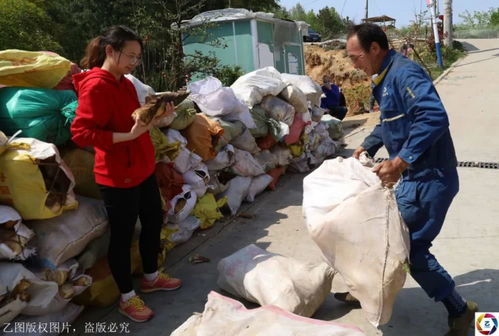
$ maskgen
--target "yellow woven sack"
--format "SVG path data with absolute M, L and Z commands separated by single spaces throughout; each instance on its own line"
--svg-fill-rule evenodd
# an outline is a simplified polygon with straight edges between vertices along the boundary
M 45 219 L 58 216 L 65 210 L 75 209 L 78 205 L 73 190 L 75 184 L 73 175 L 61 158 L 55 145 L 47 143 L 31 138 L 20 138 L 9 144 L 9 148 L 0 155 L 0 204 L 10 205 L 15 208 L 25 220 L 36 219 Z M 41 165 L 46 164 L 46 160 L 52 160 L 51 166 L 57 167 L 51 171 L 58 175 L 53 181 L 66 183 L 64 195 L 60 196 L 58 185 L 46 186 L 45 180 L 40 169 Z
M 215 221 L 223 217 L 223 216 L 219 209 L 226 204 L 228 200 L 227 196 L 222 197 L 217 201 L 212 193 L 206 193 L 203 197 L 199 198 L 193 211 L 192 214 L 199 219 L 201 223 L 200 226 L 201 229 L 206 229 L 211 227 L 214 225 Z
M 46 88 L 50 89 L 56 86 L 67 74 L 70 69 L 71 65 L 70 61 L 54 53 L 26 51 L 14 49 L 0 51 L 0 84 L 8 86 L 30 87 L 41 88 Z

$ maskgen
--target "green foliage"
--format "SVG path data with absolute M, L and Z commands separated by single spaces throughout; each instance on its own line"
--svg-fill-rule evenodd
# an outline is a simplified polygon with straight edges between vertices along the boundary
M 457 25 L 456 28 L 461 30 L 466 29 L 475 29 L 492 28 L 499 25 L 499 8 L 491 8 L 487 11 L 475 11 L 471 13 L 467 10 L 466 10 L 458 16 L 463 20 L 463 24 Z
M 332 6 L 331 8 L 326 6 L 318 12 L 317 18 L 319 25 L 319 31 L 323 35 L 324 39 L 331 38 L 345 32 L 346 28 L 345 22 Z
M 217 78 L 222 82 L 224 86 L 229 86 L 233 84 L 238 78 L 244 74 L 240 66 L 221 66 L 221 67 L 217 67 L 213 73 L 213 76 Z
M 499 8 L 495 8 L 497 9 L 491 11 L 490 20 L 490 25 L 494 27 L 499 27 Z
M 7 49 L 18 49 L 35 51 L 42 50 L 50 50 L 56 52 L 62 52 L 62 47 L 54 38 L 51 28 L 52 21 L 44 10 L 31 1 L 25 0 L 0 0 L 0 50 Z

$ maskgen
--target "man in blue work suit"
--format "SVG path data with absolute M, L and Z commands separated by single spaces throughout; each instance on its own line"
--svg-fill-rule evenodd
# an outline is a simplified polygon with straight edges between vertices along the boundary
M 457 161 L 449 127 L 448 117 L 432 81 L 420 66 L 393 50 L 389 50 L 387 37 L 379 26 L 372 24 L 361 24 L 352 27 L 347 38 L 347 53 L 355 67 L 364 71 L 373 78 L 372 82 L 373 92 L 381 112 L 380 123 L 353 154 L 357 159 L 364 150 L 373 156 L 381 146 L 385 146 L 389 154 L 389 159 L 375 167 L 374 171 L 385 185 L 392 186 L 400 180 L 395 192 L 400 213 L 409 229 L 411 239 L 410 262 L 411 275 L 432 299 L 443 302 L 449 313 L 449 336 L 467 335 L 468 330 L 475 313 L 478 309 L 476 303 L 470 301 L 466 302 L 456 291 L 454 282 L 452 278 L 429 251 L 433 241 L 439 233 L 448 209 L 459 188 L 457 169 Z

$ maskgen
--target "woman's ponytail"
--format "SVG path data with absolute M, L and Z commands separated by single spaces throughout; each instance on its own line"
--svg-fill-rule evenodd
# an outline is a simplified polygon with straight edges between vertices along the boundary
M 90 69 L 94 67 L 101 67 L 103 64 L 106 56 L 105 51 L 105 46 L 102 42 L 102 37 L 98 36 L 90 41 L 86 48 L 85 55 L 81 61 L 80 64 L 83 69 Z

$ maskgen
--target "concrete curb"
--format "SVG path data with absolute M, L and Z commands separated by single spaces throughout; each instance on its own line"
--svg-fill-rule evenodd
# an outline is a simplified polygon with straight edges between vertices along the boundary
M 433 81 L 434 86 L 436 85 L 442 80 L 459 64 L 465 59 L 467 55 L 465 55 L 456 61 L 447 69 L 438 77 Z

